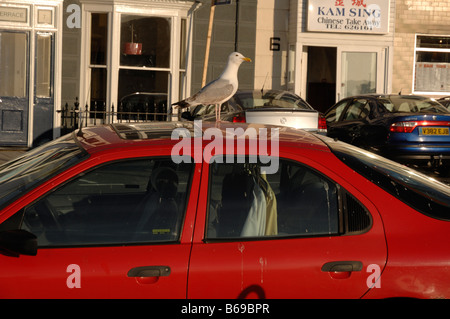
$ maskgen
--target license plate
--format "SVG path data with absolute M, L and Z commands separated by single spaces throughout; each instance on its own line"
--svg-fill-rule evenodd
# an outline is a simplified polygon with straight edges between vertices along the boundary
M 449 128 L 429 127 L 425 128 L 422 128 L 421 133 L 422 131 L 422 135 L 449 135 Z

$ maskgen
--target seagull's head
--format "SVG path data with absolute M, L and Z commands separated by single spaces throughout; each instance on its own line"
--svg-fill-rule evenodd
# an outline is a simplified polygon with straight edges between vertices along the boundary
M 251 62 L 251 59 L 244 56 L 240 53 L 238 52 L 234 52 L 230 54 L 228 60 L 229 62 L 234 63 L 238 65 L 239 65 L 243 62 Z

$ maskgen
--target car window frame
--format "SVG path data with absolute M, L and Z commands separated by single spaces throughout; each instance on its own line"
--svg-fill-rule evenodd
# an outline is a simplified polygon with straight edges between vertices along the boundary
M 307 234 L 292 234 L 280 236 L 280 235 L 245 237 L 247 236 L 233 237 L 220 237 L 212 238 L 208 237 L 208 233 L 210 213 L 210 196 L 212 185 L 212 179 L 211 168 L 214 158 L 222 156 L 218 155 L 212 157 L 210 163 L 205 163 L 208 171 L 207 186 L 208 193 L 206 197 L 206 204 L 204 226 L 203 242 L 207 244 L 211 243 L 253 241 L 280 240 L 289 239 L 302 239 L 326 237 L 334 237 L 356 235 L 361 235 L 370 231 L 373 226 L 373 212 L 354 195 L 339 183 L 329 176 L 312 166 L 295 159 L 283 156 L 278 158 L 279 161 L 283 160 L 294 163 L 307 169 L 319 176 L 336 187 L 337 213 L 337 224 L 338 229 L 336 233 L 330 234 L 315 234 L 311 235 Z M 349 227 L 349 213 L 345 202 L 345 198 L 349 198 L 355 202 L 363 209 L 368 216 L 369 221 L 367 226 L 360 230 L 351 230 Z M 244 157 L 248 158 L 248 154 Z
M 22 229 L 24 216 L 27 209 L 49 196 L 53 193 L 78 179 L 84 175 L 92 172 L 102 167 L 122 162 L 157 159 L 166 159 L 170 161 L 172 160 L 170 156 L 166 155 L 150 155 L 146 156 L 130 157 L 112 159 L 96 163 L 79 172 L 60 183 L 55 187 L 41 194 L 32 201 L 22 207 L 21 209 L 14 213 L 6 220 L 2 224 L 10 225 L 10 229 Z M 38 249 L 80 248 L 99 247 L 121 247 L 128 246 L 153 245 L 180 244 L 183 235 L 184 227 L 189 206 L 189 200 L 191 195 L 195 172 L 196 163 L 193 160 L 187 163 L 191 165 L 191 166 L 186 187 L 186 192 L 184 202 L 184 210 L 183 215 L 180 221 L 180 227 L 178 230 L 178 236 L 176 240 L 166 241 L 145 241 L 125 243 L 121 242 L 100 244 L 96 243 L 90 244 L 81 244 L 75 245 L 71 244 L 65 245 L 59 245 L 38 246 Z M 18 221 L 20 224 L 16 225 Z

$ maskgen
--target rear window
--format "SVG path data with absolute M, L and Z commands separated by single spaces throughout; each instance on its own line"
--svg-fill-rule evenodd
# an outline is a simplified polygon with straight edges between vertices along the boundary
M 256 91 L 251 92 L 244 92 L 238 93 L 233 97 L 234 101 L 245 109 L 258 108 L 282 108 L 311 110 L 313 109 L 308 103 L 298 96 L 289 92 L 263 91 L 264 92 Z
M 379 100 L 389 112 L 396 113 L 419 113 L 423 112 L 430 113 L 448 113 L 448 111 L 440 104 L 434 100 L 415 96 L 407 97 L 409 96 L 397 96 L 399 97 L 381 98 Z
M 354 146 L 322 136 L 316 135 L 324 141 L 330 148 L 333 153 L 343 162 L 351 168 L 378 186 L 416 210 L 426 215 L 437 219 L 450 221 L 450 187 L 417 171 Z

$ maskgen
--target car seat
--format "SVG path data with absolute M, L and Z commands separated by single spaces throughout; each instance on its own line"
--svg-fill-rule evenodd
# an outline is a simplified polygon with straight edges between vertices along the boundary
M 178 236 L 178 232 L 180 217 L 176 200 L 178 185 L 178 175 L 172 168 L 166 167 L 161 167 L 153 170 L 150 181 L 151 189 L 139 205 L 140 217 L 136 229 L 135 239 L 141 239 L 148 238 L 152 240 L 175 240 Z

